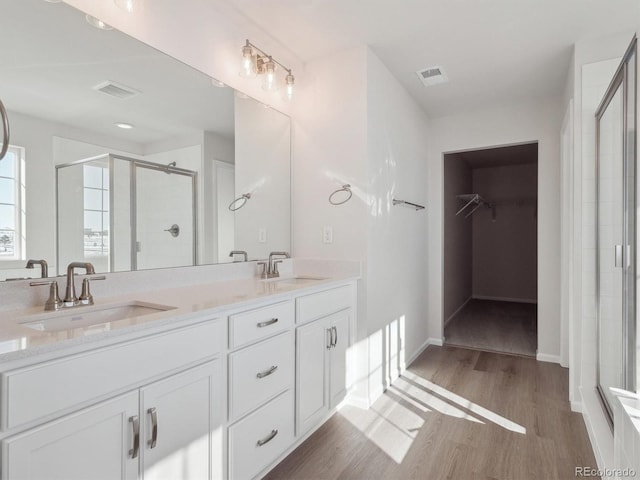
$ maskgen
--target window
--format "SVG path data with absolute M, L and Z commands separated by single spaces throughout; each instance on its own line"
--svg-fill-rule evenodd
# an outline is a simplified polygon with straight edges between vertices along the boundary
M 83 173 L 84 181 L 84 257 L 104 257 L 109 256 L 109 168 L 89 165 L 85 165 Z
M 0 162 L 0 261 L 13 260 L 23 260 L 25 236 L 24 227 L 25 223 L 24 198 L 24 149 L 20 147 L 9 146 L 6 156 Z

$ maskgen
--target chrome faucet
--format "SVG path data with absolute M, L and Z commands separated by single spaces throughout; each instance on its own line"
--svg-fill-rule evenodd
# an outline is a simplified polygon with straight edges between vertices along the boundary
M 271 252 L 269 255 L 269 259 L 267 267 L 266 276 L 268 278 L 272 278 L 279 277 L 279 273 L 277 265 L 283 261 L 273 261 L 273 258 L 277 256 L 286 258 L 290 258 L 290 254 L 287 252 Z
M 244 256 L 244 260 L 242 261 L 247 262 L 248 260 L 248 255 L 246 251 L 238 250 L 232 250 L 229 255 L 229 257 L 233 257 L 235 255 L 242 255 Z
M 47 278 L 48 276 L 48 265 L 46 261 L 44 259 L 38 260 L 28 259 L 27 263 L 25 268 L 29 269 L 33 269 L 36 264 L 40 265 L 41 267 L 41 278 Z
M 78 297 L 76 295 L 74 280 L 74 268 L 80 268 L 85 269 L 87 274 L 96 274 L 92 264 L 87 262 L 73 262 L 68 265 L 66 276 L 67 280 L 65 297 L 63 301 L 65 307 L 72 307 L 80 304 Z

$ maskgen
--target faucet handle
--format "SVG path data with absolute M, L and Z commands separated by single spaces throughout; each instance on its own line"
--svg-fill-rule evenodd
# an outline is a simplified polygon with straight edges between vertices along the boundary
M 267 262 L 257 262 L 257 265 L 261 265 L 262 267 L 261 278 L 264 279 L 268 278 L 267 269 Z
M 93 296 L 90 291 L 90 280 L 104 280 L 107 278 L 104 276 L 98 276 L 94 277 L 87 277 L 83 279 L 82 288 L 81 294 L 79 298 L 80 305 L 93 305 L 94 301 Z
M 279 276 L 278 265 L 279 264 L 283 263 L 283 261 L 281 260 L 277 260 L 273 262 L 273 273 L 272 271 L 273 276 L 277 277 Z
M 58 285 L 56 280 L 50 280 L 48 281 L 38 281 L 30 282 L 30 286 L 35 286 L 50 285 L 50 293 L 49 297 L 45 303 L 44 310 L 47 311 L 56 311 L 60 309 L 63 305 L 63 303 L 59 296 L 58 289 Z

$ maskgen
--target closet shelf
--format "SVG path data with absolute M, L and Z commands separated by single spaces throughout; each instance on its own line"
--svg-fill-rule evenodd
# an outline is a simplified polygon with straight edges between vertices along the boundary
M 489 208 L 493 207 L 493 204 L 487 201 L 478 194 L 476 193 L 469 194 L 463 194 L 457 195 L 458 199 L 466 202 L 465 205 L 456 212 L 456 216 L 470 208 L 469 212 L 465 215 L 465 219 L 470 216 L 479 208 L 483 206 L 489 207 Z

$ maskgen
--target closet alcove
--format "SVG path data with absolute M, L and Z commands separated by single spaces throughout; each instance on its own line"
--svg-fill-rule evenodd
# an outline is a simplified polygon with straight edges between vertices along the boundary
M 537 346 L 537 250 L 538 143 L 525 144 L 444 154 L 444 337 L 447 344 L 535 357 Z

